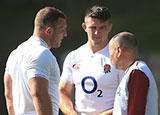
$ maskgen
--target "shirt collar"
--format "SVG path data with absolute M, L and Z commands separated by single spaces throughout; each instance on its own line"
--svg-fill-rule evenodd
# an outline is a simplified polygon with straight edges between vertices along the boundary
M 89 47 L 89 44 L 87 43 L 84 45 L 87 47 L 86 51 L 89 52 L 90 55 L 99 54 L 106 55 L 104 56 L 109 56 L 109 43 L 102 49 L 98 51 L 95 53 L 93 53 Z
M 34 40 L 38 42 L 43 46 L 49 49 L 48 45 L 41 37 L 35 36 L 31 36 L 31 38 L 29 39 Z

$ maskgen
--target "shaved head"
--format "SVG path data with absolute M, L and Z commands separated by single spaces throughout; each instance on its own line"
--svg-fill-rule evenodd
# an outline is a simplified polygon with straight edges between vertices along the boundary
M 137 50 L 138 48 L 138 44 L 136 39 L 134 35 L 134 34 L 127 32 L 123 32 L 119 33 L 112 38 L 111 41 L 112 42 L 113 41 L 115 45 L 115 48 L 118 44 L 123 50 L 130 51 Z
M 128 66 L 136 60 L 138 59 L 138 44 L 136 39 L 134 35 L 134 34 L 127 32 L 123 32 L 119 33 L 112 38 L 109 44 L 110 57 L 112 61 L 117 69 L 126 70 L 124 69 L 128 68 Z

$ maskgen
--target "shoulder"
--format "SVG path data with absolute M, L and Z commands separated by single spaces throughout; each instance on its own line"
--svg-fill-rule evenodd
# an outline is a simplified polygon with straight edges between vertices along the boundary
M 80 56 L 78 55 L 85 55 L 85 54 L 88 50 L 88 45 L 87 44 L 83 44 L 83 45 L 72 51 L 72 54 Z
M 137 70 L 139 72 L 140 70 L 142 74 L 142 72 L 147 75 L 147 77 L 151 75 L 152 75 L 152 74 L 147 64 L 143 61 L 136 61 L 131 68 L 133 69 L 131 70 Z
M 9 55 L 8 60 L 7 58 L 7 63 L 11 63 L 15 62 L 16 57 L 18 54 L 19 53 L 15 50 L 13 50 Z
M 149 83 L 149 78 L 147 72 L 146 74 L 146 69 L 149 69 L 145 62 L 143 61 L 136 61 L 131 67 L 130 73 L 129 76 L 129 82 L 133 81 L 138 83 L 139 82 L 141 83 L 139 84 L 144 83 Z
M 36 47 L 32 49 L 30 49 L 30 53 L 29 51 L 27 58 L 28 56 L 28 60 L 26 60 L 30 63 L 38 63 L 41 64 L 39 63 L 44 64 L 42 63 L 47 64 L 52 64 L 50 63 L 54 60 L 56 60 L 56 59 L 53 55 L 51 51 L 47 48 L 40 46 L 38 47 Z
M 130 77 L 133 77 L 131 76 L 136 77 L 143 77 L 147 78 L 146 74 L 142 71 L 138 69 L 133 69 L 130 74 Z
M 133 66 L 135 69 L 144 70 L 142 69 L 147 69 L 148 68 L 147 64 L 143 61 L 139 60 L 140 61 L 136 61 Z
M 46 57 L 50 56 L 48 57 L 52 56 L 52 55 L 51 51 L 47 48 L 42 46 L 37 46 L 39 47 L 35 47 L 34 49 L 31 49 L 32 55 L 36 55 L 42 57 L 40 56 Z
M 11 53 L 10 53 L 8 58 L 12 58 L 17 55 L 17 52 L 15 48 Z
M 83 57 L 84 54 L 85 56 L 86 49 L 87 47 L 85 43 L 84 45 L 83 45 L 78 48 L 74 50 L 73 50 L 69 53 L 68 54 L 66 58 L 69 58 L 73 60 L 74 59 L 78 59 Z

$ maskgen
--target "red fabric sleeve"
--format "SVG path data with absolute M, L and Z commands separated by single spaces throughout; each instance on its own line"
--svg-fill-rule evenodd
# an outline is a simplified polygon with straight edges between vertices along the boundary
M 149 86 L 149 80 L 145 73 L 139 70 L 133 70 L 130 74 L 129 78 L 128 87 L 129 96 L 128 99 L 128 109 L 127 113 L 129 113 L 126 115 L 144 115 L 145 113 L 146 102 L 147 98 L 147 94 Z

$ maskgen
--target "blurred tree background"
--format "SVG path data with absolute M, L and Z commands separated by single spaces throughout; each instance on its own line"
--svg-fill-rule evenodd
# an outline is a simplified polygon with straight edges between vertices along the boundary
M 8 56 L 10 52 L 14 49 L 22 42 L 28 39 L 32 35 L 33 29 L 33 21 L 36 13 L 40 9 L 46 6 L 53 6 L 62 10 L 67 16 L 67 22 L 68 26 L 67 30 L 68 36 L 64 39 L 60 48 L 51 50 L 56 57 L 60 65 L 60 69 L 62 70 L 63 62 L 65 57 L 70 51 L 75 49 L 87 41 L 87 37 L 81 26 L 84 16 L 86 8 L 93 5 L 97 4 L 107 6 L 110 10 L 112 16 L 112 20 L 113 28 L 110 34 L 109 33 L 109 38 L 121 31 L 127 31 L 131 32 L 135 34 L 139 43 L 139 52 L 141 59 L 145 60 L 151 69 L 155 77 L 160 94 L 160 74 L 159 69 L 160 63 L 159 58 L 160 60 L 160 34 L 159 36 L 160 31 L 159 26 L 160 28 L 160 1 L 156 0 L 151 0 L 153 1 L 147 0 L 130 0 L 132 1 L 124 0 L 116 0 L 118 1 L 112 0 L 0 0 L 0 34 L 1 38 L 0 43 L 0 99 L 0 114 L 7 115 L 4 94 L 3 77 L 5 66 L 6 61 Z

